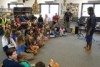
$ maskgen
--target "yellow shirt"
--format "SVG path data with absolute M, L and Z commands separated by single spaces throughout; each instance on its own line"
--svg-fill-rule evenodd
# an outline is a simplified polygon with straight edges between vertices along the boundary
M 5 25 L 7 21 L 7 20 L 8 19 L 4 18 L 2 19 L 2 23 L 0 24 Z

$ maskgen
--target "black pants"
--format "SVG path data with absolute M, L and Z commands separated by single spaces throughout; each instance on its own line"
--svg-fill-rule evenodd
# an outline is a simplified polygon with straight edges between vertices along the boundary
M 3 47 L 3 51 L 6 53 L 8 49 L 8 46 L 4 46 L 6 47 Z

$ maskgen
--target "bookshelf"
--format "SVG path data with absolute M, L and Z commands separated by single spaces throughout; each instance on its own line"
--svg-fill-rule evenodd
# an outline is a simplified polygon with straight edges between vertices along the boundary
M 30 7 L 14 7 L 13 12 L 15 16 L 18 15 L 22 15 L 23 13 L 23 15 L 27 13 L 32 14 L 32 8 Z

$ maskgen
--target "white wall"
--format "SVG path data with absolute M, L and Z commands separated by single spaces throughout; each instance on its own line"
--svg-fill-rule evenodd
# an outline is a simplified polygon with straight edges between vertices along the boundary
M 80 4 L 79 7 L 79 15 L 80 17 L 81 9 L 81 3 L 87 3 L 89 1 L 100 1 L 100 0 L 66 0 L 66 3 L 72 3 L 70 2 L 75 3 L 79 3 Z M 17 2 L 19 0 L 0 0 L 0 7 L 3 6 L 4 8 L 8 8 L 8 3 L 16 1 Z M 35 0 L 30 0 L 25 3 L 24 4 L 25 7 L 32 7 L 33 4 Z M 63 0 L 56 0 L 56 3 L 59 3 L 59 13 L 62 13 L 60 12 L 61 10 L 61 3 L 63 3 Z M 39 4 L 40 3 L 45 3 L 45 0 L 37 0 Z
M 81 15 L 81 9 L 82 3 L 88 3 L 88 1 L 100 1 L 100 0 L 67 0 L 67 3 L 72 3 L 70 2 L 75 3 L 79 3 L 79 12 L 78 17 L 82 16 Z
M 79 10 L 79 15 L 80 17 L 81 9 L 81 3 L 87 3 L 89 1 L 87 0 L 66 0 L 66 3 L 72 3 L 70 2 L 75 3 L 80 3 Z M 24 5 L 26 7 L 32 7 L 33 4 L 35 0 L 31 0 L 27 1 Z M 56 0 L 56 3 L 59 3 L 59 15 L 61 12 L 61 3 L 63 3 L 63 0 Z M 40 3 L 45 3 L 45 0 L 37 0 L 39 4 Z
M 8 8 L 8 3 L 13 2 L 17 2 L 17 0 L 0 0 L 0 7 Z
M 24 4 L 25 7 L 32 7 L 32 5 L 33 5 L 35 0 L 28 0 L 30 1 L 26 1 Z M 45 0 L 37 0 L 38 3 L 45 3 Z
M 5 9 L 6 8 L 8 7 L 8 3 L 13 2 L 17 1 L 15 2 L 19 1 L 17 0 L 0 0 L 0 8 L 2 5 Z M 66 0 L 67 3 L 73 2 L 74 3 L 85 3 L 89 1 L 100 1 L 100 0 Z M 24 5 L 24 6 L 31 7 L 33 4 L 35 0 L 31 0 L 27 1 Z M 46 1 L 44 0 L 37 0 L 39 4 L 40 3 L 44 3 Z M 64 1 L 62 0 L 56 0 L 58 4 L 59 3 L 62 3 Z M 19 0 L 20 1 L 22 0 Z

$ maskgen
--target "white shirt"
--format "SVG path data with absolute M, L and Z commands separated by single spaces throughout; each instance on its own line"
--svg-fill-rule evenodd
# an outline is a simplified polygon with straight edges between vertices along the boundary
M 8 41 L 6 37 L 4 35 L 2 38 L 2 47 L 8 46 Z M 10 40 L 14 47 L 16 47 L 16 43 L 15 42 L 11 37 Z

